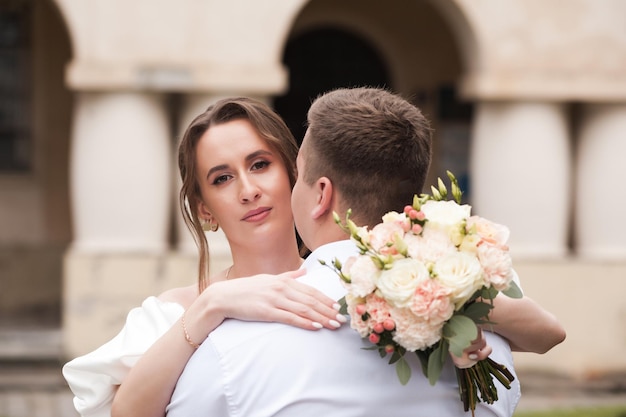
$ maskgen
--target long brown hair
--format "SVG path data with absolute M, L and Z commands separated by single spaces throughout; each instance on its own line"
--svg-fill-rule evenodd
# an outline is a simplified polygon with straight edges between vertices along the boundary
M 208 107 L 206 111 L 196 117 L 187 128 L 180 142 L 178 150 L 178 162 L 182 183 L 179 198 L 181 212 L 188 228 L 191 232 L 199 250 L 199 291 L 202 292 L 209 284 L 209 250 L 208 243 L 199 218 L 197 209 L 202 199 L 199 182 L 196 176 L 197 145 L 199 140 L 210 127 L 238 119 L 247 119 L 270 147 L 278 152 L 287 170 L 291 187 L 296 183 L 296 167 L 295 162 L 298 150 L 297 144 L 293 136 L 281 117 L 267 105 L 254 99 L 243 97 L 221 99 Z

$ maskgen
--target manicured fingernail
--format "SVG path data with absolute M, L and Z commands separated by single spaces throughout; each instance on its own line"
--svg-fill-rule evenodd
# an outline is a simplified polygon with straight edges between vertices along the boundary
M 338 313 L 336 317 L 339 322 L 343 323 L 347 322 L 347 318 L 343 315 Z
M 333 306 L 334 309 L 338 311 L 338 309 L 339 311 L 341 307 L 340 304 L 336 303 L 334 303 Z
M 323 327 L 323 325 L 321 323 L 317 322 L 312 322 L 312 326 L 318 329 L 322 329 Z
M 336 328 L 338 328 L 342 325 L 340 323 L 334 320 L 330 320 L 329 323 L 332 326 Z
M 476 360 L 478 359 L 478 355 L 476 354 L 469 354 L 468 357 L 470 360 Z

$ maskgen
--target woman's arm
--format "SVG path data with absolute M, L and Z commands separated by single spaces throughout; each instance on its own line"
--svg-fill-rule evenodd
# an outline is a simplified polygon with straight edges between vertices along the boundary
M 467 368 L 473 366 L 476 362 L 487 358 L 492 351 L 480 329 L 481 328 L 498 334 L 508 340 L 512 351 L 540 353 L 545 353 L 565 339 L 565 330 L 554 316 L 528 297 L 524 296 L 518 299 L 511 298 L 499 293 L 493 301 L 494 307 L 491 311 L 489 316 L 492 323 L 479 326 L 479 334 L 469 347 L 464 350 L 462 357 L 451 356 L 456 366 L 460 368 Z
M 134 417 L 153 416 L 164 416 L 166 407 L 169 402 L 177 381 L 187 362 L 195 350 L 193 345 L 202 343 L 209 333 L 221 324 L 225 318 L 234 318 L 243 320 L 270 321 L 280 322 L 311 330 L 322 328 L 336 329 L 345 318 L 337 313 L 335 301 L 309 286 L 293 280 L 304 272 L 293 271 L 276 276 L 267 275 L 216 282 L 208 287 L 204 292 L 194 300 L 183 315 L 185 328 L 180 320 L 151 347 L 145 353 L 133 367 L 119 388 L 113 401 L 111 417 L 130 416 Z
M 489 316 L 493 324 L 482 325 L 483 329 L 497 333 L 508 340 L 513 351 L 540 353 L 545 353 L 565 339 L 566 332 L 556 317 L 527 296 L 517 299 L 498 294 L 493 301 L 494 307 L 491 311 Z

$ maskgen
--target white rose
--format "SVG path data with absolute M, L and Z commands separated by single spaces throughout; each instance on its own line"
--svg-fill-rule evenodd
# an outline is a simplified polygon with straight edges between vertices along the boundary
M 364 297 L 374 291 L 376 287 L 376 283 L 381 272 L 376 266 L 370 257 L 371 256 L 359 256 L 350 264 L 348 273 L 351 279 L 349 290 L 351 294 L 357 297 Z
M 456 311 L 479 289 L 484 285 L 483 273 L 480 262 L 476 256 L 465 252 L 458 252 L 444 257 L 436 262 L 433 271 L 438 281 L 444 286 L 450 289 L 452 302 L 455 304 Z
M 400 213 L 393 211 L 387 213 L 382 217 L 383 223 L 402 223 L 408 219 L 405 213 Z
M 458 228 L 461 223 L 469 217 L 471 212 L 471 206 L 467 205 L 460 205 L 453 201 L 436 201 L 430 200 L 421 206 L 421 211 L 423 211 L 428 221 L 427 224 L 433 227 L 441 228 L 447 231 L 451 230 L 453 228 Z
M 397 307 L 408 307 L 417 286 L 421 280 L 429 278 L 429 273 L 425 265 L 420 261 L 409 258 L 394 261 L 392 269 L 387 270 L 383 270 L 378 280 L 377 285 L 382 297 L 386 299 L 391 304 Z

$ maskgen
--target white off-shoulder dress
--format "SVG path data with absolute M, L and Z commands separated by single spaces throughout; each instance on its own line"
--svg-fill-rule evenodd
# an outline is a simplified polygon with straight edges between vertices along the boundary
M 74 395 L 74 406 L 82 417 L 110 417 L 112 402 L 118 385 L 122 383 L 131 368 L 146 351 L 182 316 L 184 309 L 181 305 L 171 302 L 164 302 L 153 296 L 145 299 L 141 306 L 133 309 L 129 312 L 126 322 L 120 333 L 111 340 L 92 352 L 68 362 L 63 368 L 63 374 L 69 385 Z

